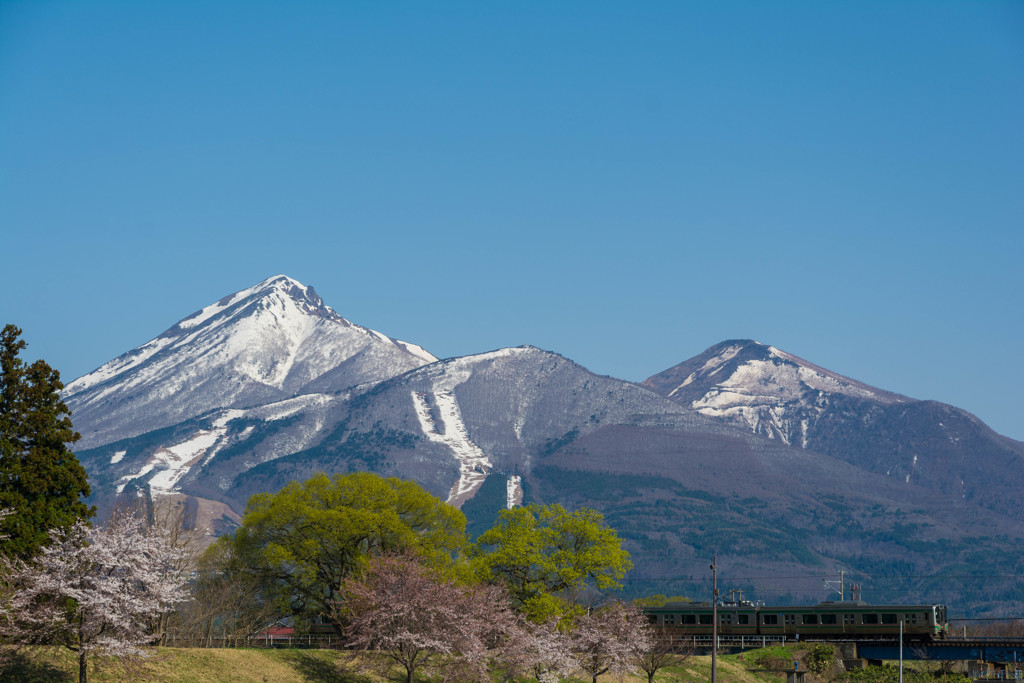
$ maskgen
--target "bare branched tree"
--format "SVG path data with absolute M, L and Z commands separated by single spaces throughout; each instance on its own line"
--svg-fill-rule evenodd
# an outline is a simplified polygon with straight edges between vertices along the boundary
M 168 571 L 183 584 L 189 582 L 196 574 L 198 567 L 198 558 L 203 549 L 206 533 L 195 526 L 194 514 L 191 514 L 185 500 L 180 498 L 163 497 L 154 499 L 149 518 L 151 524 L 163 534 L 169 544 L 175 551 L 175 559 Z M 157 644 L 162 645 L 166 643 L 170 618 L 173 612 L 173 606 L 168 606 L 159 615 L 151 625 L 151 630 L 160 636 Z
M 257 579 L 250 575 L 224 571 L 231 564 L 230 549 L 222 544 L 210 547 L 196 562 L 196 571 L 189 585 L 192 599 L 177 609 L 167 627 L 171 642 L 192 647 L 210 647 L 215 643 L 238 645 L 259 634 L 269 622 L 280 615 L 277 606 L 265 599 Z
M 692 645 L 685 645 L 679 640 L 673 641 L 671 631 L 665 628 L 648 624 L 647 628 L 649 632 L 648 639 L 650 645 L 647 649 L 639 651 L 633 659 L 636 667 L 646 673 L 648 678 L 648 683 L 653 683 L 656 673 L 661 669 L 668 666 L 677 666 L 685 662 L 693 653 L 694 649 Z

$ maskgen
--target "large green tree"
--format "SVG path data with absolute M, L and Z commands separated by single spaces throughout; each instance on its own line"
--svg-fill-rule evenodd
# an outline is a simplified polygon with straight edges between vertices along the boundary
M 8 537 L 0 541 L 0 553 L 26 558 L 33 556 L 48 539 L 48 532 L 53 529 L 69 530 L 76 521 L 92 517 L 95 511 L 80 500 L 90 493 L 86 472 L 67 446 L 81 438 L 72 427 L 69 410 L 58 394 L 63 387 L 59 373 L 41 359 L 27 365 L 18 355 L 27 345 L 20 337 L 22 330 L 8 323 L 0 333 L 0 508 L 10 508 L 14 513 L 0 521 L 0 532 Z
M 276 494 L 258 494 L 250 498 L 240 527 L 211 551 L 226 557 L 228 570 L 253 577 L 268 592 L 268 596 L 299 616 L 331 615 L 335 610 L 342 582 L 374 554 L 412 550 L 434 566 L 448 567 L 465 543 L 465 516 L 412 482 L 361 472 L 334 476 L 319 474 L 304 482 L 291 482 Z
M 615 530 L 605 525 L 601 514 L 587 507 L 569 513 L 560 505 L 543 506 L 535 504 L 501 511 L 494 526 L 480 536 L 470 550 L 477 573 L 485 581 L 500 583 L 507 588 L 516 606 L 534 621 L 540 622 L 564 614 L 570 609 L 574 595 L 589 589 L 604 590 L 621 587 L 619 581 L 632 566 L 628 552 L 622 548 Z

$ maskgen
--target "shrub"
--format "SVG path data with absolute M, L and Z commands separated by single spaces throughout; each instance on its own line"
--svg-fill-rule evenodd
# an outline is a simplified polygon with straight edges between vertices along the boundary
M 805 656 L 805 661 L 809 670 L 817 675 L 820 675 L 832 670 L 835 662 L 835 649 L 833 645 L 822 643 L 813 646 Z

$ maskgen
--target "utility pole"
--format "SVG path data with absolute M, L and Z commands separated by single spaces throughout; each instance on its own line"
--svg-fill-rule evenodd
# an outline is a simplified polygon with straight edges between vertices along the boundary
M 718 598 L 717 577 L 717 557 L 716 554 L 710 567 L 713 573 L 713 605 L 712 624 L 713 628 L 712 639 L 712 654 L 711 683 L 717 683 L 717 602 Z
M 837 588 L 834 581 L 824 580 L 825 587 L 837 591 L 840 596 L 840 601 L 845 601 L 845 570 L 839 570 L 840 578 Z
M 899 615 L 900 623 L 900 635 L 899 658 L 899 683 L 903 683 L 904 679 L 903 674 L 903 638 L 904 626 L 903 615 Z

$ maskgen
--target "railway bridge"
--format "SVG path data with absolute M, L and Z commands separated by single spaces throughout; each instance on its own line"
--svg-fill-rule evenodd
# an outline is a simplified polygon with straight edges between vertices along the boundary
M 996 673 L 1010 669 L 1024 669 L 1024 638 L 962 638 L 948 637 L 942 640 L 924 641 L 903 640 L 902 655 L 903 660 L 960 661 L 976 662 L 975 671 L 984 670 Z M 839 639 L 827 639 L 799 640 L 782 636 L 718 636 L 718 651 L 735 653 L 750 649 L 774 646 L 825 642 L 834 645 L 848 667 L 869 664 L 880 664 L 884 660 L 892 661 L 900 659 L 900 638 L 865 640 Z M 712 647 L 712 636 L 678 636 L 679 644 L 700 653 L 709 653 Z
M 1024 664 L 1024 638 L 947 638 L 946 639 L 926 642 L 904 642 L 902 650 L 903 659 L 912 660 L 958 660 L 979 661 L 1004 664 Z M 858 658 L 873 661 L 898 659 L 900 655 L 900 646 L 899 639 L 885 641 L 833 641 L 840 649 L 853 645 Z

